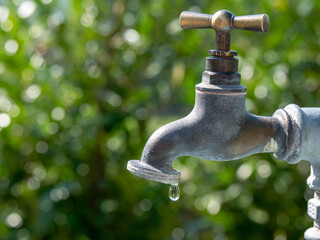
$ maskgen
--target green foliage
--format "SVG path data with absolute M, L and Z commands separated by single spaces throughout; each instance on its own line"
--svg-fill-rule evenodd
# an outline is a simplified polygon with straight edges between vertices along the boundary
M 194 101 L 194 85 L 200 81 L 208 49 L 213 48 L 214 38 L 212 30 L 181 30 L 177 21 L 183 9 L 211 13 L 221 9 L 228 9 L 236 15 L 267 13 L 271 20 L 270 31 L 266 34 L 237 31 L 232 32 L 232 49 L 238 51 L 243 84 L 248 88 L 247 107 L 252 113 L 269 116 L 278 108 L 291 103 L 309 107 L 320 105 L 319 71 L 320 57 L 320 27 L 319 16 L 320 2 L 313 0 L 283 0 L 165 1 L 111 0 L 107 1 L 79 0 L 47 0 L 35 1 L 5 0 L 0 3 L 0 126 L 0 239 L 74 239 L 78 240 L 103 239 L 301 239 L 305 230 L 313 224 L 306 214 L 307 201 L 312 195 L 305 183 L 310 167 L 304 162 L 291 166 L 275 159 L 268 154 L 260 154 L 237 161 L 220 163 L 186 157 L 175 160 L 174 166 L 182 172 L 181 195 L 179 202 L 171 202 L 168 197 L 168 186 L 138 178 L 126 171 L 127 160 L 140 158 L 143 147 L 151 133 L 162 124 L 186 115 L 192 108 Z

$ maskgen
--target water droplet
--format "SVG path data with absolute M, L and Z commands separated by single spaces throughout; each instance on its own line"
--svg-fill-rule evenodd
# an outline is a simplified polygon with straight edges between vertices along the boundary
M 169 198 L 173 201 L 177 201 L 179 199 L 180 195 L 179 187 L 178 184 L 171 184 L 169 191 Z

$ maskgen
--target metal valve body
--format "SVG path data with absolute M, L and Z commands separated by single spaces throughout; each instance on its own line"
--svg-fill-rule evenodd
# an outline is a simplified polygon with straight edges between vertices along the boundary
M 206 58 L 206 65 L 205 70 L 202 74 L 202 82 L 196 85 L 196 97 L 194 107 L 190 114 L 179 120 L 167 124 L 155 131 L 149 139 L 145 146 L 140 160 L 132 160 L 128 162 L 127 169 L 135 175 L 148 179 L 168 184 L 178 184 L 180 177 L 180 172 L 172 168 L 172 163 L 175 158 L 182 156 L 191 156 L 214 161 L 225 161 L 239 159 L 252 154 L 264 152 L 273 153 L 276 158 L 284 160 L 292 164 L 304 160 L 311 162 L 311 175 L 308 180 L 308 186 L 316 191 L 316 198 L 309 201 L 309 214 L 315 221 L 315 226 L 305 232 L 305 239 L 320 239 L 320 202 L 319 198 L 320 186 L 320 162 L 318 158 L 320 154 L 320 149 L 317 145 L 320 139 L 320 108 L 301 108 L 297 105 L 291 104 L 284 108 L 276 111 L 272 117 L 264 117 L 251 114 L 245 108 L 246 87 L 240 84 L 241 76 L 238 72 L 238 61 L 235 57 L 238 53 L 230 50 L 230 43 L 231 31 L 235 29 L 247 30 L 259 32 L 266 32 L 269 27 L 269 17 L 265 14 L 246 16 L 235 16 L 227 10 L 222 10 L 212 15 L 188 12 L 182 12 L 180 19 L 180 24 L 183 29 L 204 28 L 213 28 L 216 32 L 216 49 L 208 51 L 210 56 Z

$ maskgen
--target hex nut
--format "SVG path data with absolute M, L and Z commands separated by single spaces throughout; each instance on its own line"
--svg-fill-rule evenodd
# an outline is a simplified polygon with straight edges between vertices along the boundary
M 233 57 L 220 57 L 212 56 L 206 58 L 206 66 L 205 71 L 213 72 L 226 73 L 234 73 L 238 72 L 238 59 Z
M 308 201 L 308 215 L 315 220 L 320 220 L 320 201 L 319 199 L 313 198 Z
M 218 72 L 204 71 L 202 74 L 202 82 L 207 84 L 222 85 L 236 85 L 240 84 L 241 79 L 241 75 L 238 73 L 237 72 L 233 73 L 224 73 Z

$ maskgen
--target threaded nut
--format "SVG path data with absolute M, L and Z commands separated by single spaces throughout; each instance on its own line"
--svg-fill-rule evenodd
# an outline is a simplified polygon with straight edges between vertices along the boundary
M 320 220 L 320 201 L 319 199 L 313 198 L 308 201 L 308 215 L 315 220 Z
M 233 73 L 226 73 L 218 72 L 204 71 L 202 74 L 202 82 L 207 84 L 222 85 L 236 85 L 240 84 L 241 79 L 241 75 L 238 73 L 237 72 Z

